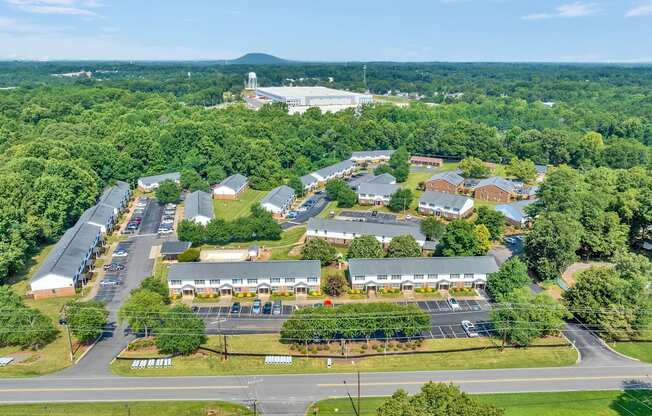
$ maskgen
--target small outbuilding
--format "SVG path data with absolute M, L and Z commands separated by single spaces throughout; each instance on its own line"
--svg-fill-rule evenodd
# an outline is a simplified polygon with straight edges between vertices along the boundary
M 183 241 L 166 241 L 161 244 L 160 255 L 166 260 L 177 260 L 178 255 L 182 253 L 191 247 L 192 243 Z

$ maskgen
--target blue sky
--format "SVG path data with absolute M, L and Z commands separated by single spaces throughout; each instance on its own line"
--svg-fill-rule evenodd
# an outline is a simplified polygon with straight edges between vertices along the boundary
M 623 62 L 652 62 L 652 0 L 311 0 L 250 0 L 0 0 L 0 59 L 133 59 L 137 60 L 224 59 L 233 58 L 248 52 L 267 52 L 284 58 L 301 60 L 500 61 Z

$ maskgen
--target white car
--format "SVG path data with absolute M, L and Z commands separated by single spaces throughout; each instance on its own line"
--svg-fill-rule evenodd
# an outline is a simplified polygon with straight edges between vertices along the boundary
M 112 257 L 124 257 L 128 256 L 128 252 L 125 250 L 117 250 L 112 253 Z
M 476 330 L 476 328 L 473 323 L 467 320 L 462 320 L 461 325 L 464 330 L 468 336 L 469 337 L 473 338 L 474 337 L 478 337 L 479 335 Z
M 160 222 L 163 224 L 173 224 L 174 222 L 174 220 L 172 219 L 164 219 Z
M 450 298 L 447 300 L 448 304 L 453 311 L 459 310 L 461 309 L 459 304 L 456 299 L 452 298 Z
M 173 229 L 159 229 L 158 232 L 159 234 L 164 235 L 170 234 L 173 233 Z

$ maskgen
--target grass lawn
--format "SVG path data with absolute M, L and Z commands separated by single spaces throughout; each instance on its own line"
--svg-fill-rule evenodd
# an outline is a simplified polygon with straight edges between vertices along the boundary
M 35 351 L 29 350 L 22 350 L 18 347 L 8 347 L 0 348 L 0 356 L 14 357 L 18 361 L 0 369 L 0 377 L 24 377 L 41 375 L 57 371 L 70 366 L 68 342 L 66 338 L 65 328 L 58 324 L 59 315 L 63 305 L 75 298 L 56 298 L 37 300 L 26 299 L 25 304 L 31 308 L 36 308 L 51 318 L 60 332 L 55 340 L 40 350 Z M 54 245 L 43 246 L 40 252 L 31 258 L 24 269 L 13 277 L 11 287 L 16 293 L 23 295 L 28 291 L 29 281 L 33 275 L 38 269 L 49 253 L 53 249 Z
M 623 354 L 640 360 L 644 362 L 652 363 L 652 323 L 640 334 L 640 342 L 618 342 L 610 344 L 615 350 Z
M 200 355 L 175 358 L 173 366 L 166 369 L 144 369 L 133 372 L 130 368 L 131 362 L 127 360 L 116 360 L 111 367 L 115 374 L 130 376 L 179 376 L 202 375 L 258 374 L 335 373 L 357 371 L 407 371 L 430 370 L 507 368 L 565 366 L 574 364 L 577 358 L 576 351 L 569 347 L 552 347 L 548 348 L 508 349 L 504 351 L 492 350 L 431 354 L 371 357 L 362 359 L 356 359 L 354 365 L 351 359 L 335 359 L 331 369 L 326 368 L 326 358 L 295 358 L 291 366 L 266 366 L 262 357 L 230 357 L 226 362 L 216 355 Z M 275 334 L 232 336 L 228 338 L 229 351 L 238 352 L 278 354 L 290 354 L 289 345 L 278 343 L 279 335 Z M 424 345 L 432 351 L 469 347 L 481 347 L 493 345 L 491 340 L 483 338 L 473 339 L 435 339 L 426 340 Z M 539 345 L 564 343 L 561 338 L 550 338 L 538 341 Z M 219 337 L 209 337 L 208 346 L 221 350 Z
M 147 401 L 145 402 L 107 402 L 85 403 L 60 403 L 0 405 L 0 414 L 16 416 L 38 416 L 55 415 L 78 416 L 109 416 L 120 415 L 143 416 L 205 416 L 213 409 L 215 415 L 224 416 L 237 416 L 254 414 L 248 408 L 235 404 L 217 401 L 206 402 L 198 401 Z
M 645 402 L 649 404 L 652 399 L 651 391 L 629 391 L 625 393 L 621 391 L 581 391 L 577 392 L 532 393 L 505 394 L 475 395 L 480 401 L 491 403 L 505 410 L 505 416 L 642 416 L 650 414 L 650 408 L 640 402 Z M 322 400 L 314 405 L 319 408 L 318 415 L 323 416 L 347 415 L 353 412 L 350 402 L 348 398 Z M 385 402 L 386 397 L 364 397 L 361 402 L 362 416 L 375 416 L 377 408 Z M 306 415 L 312 415 L 313 408 Z
M 248 189 L 241 194 L 239 200 L 214 200 L 214 211 L 216 217 L 226 220 L 230 220 L 249 215 L 251 206 L 262 199 L 266 195 L 267 191 L 263 191 Z
M 245 249 L 253 245 L 258 245 L 259 248 L 282 248 L 297 244 L 301 238 L 306 232 L 306 226 L 296 226 L 288 229 L 282 232 L 280 240 L 263 240 L 244 242 L 235 242 L 221 246 L 207 245 L 201 246 L 204 248 L 208 248 L 241 249 Z

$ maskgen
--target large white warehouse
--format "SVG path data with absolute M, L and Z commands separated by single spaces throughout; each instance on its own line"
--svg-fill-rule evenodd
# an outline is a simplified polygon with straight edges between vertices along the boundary
M 256 101 L 262 104 L 276 102 L 285 102 L 288 106 L 288 110 L 290 114 L 305 112 L 308 108 L 315 107 L 319 108 L 323 112 L 335 112 L 365 104 L 373 103 L 373 96 L 370 94 L 363 94 L 352 92 L 339 90 L 318 86 L 312 87 L 269 87 L 256 89 Z

